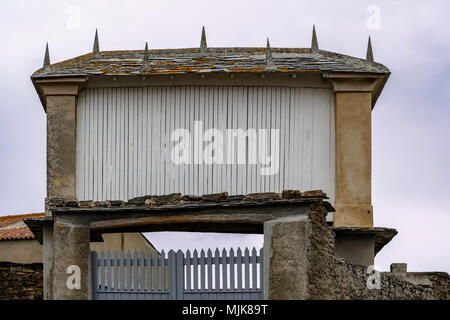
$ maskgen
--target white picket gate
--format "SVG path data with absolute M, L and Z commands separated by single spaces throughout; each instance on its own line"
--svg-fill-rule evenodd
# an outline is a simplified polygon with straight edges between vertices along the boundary
M 106 300 L 258 300 L 263 299 L 263 256 L 262 249 L 258 252 L 254 247 L 251 252 L 246 248 L 243 253 L 240 247 L 235 254 L 232 248 L 228 253 L 224 248 L 220 254 L 218 248 L 214 252 L 201 250 L 199 255 L 197 250 L 185 252 L 169 250 L 167 259 L 163 250 L 159 255 L 156 251 L 152 256 L 150 250 L 146 253 L 134 251 L 133 257 L 129 250 L 125 256 L 124 252 L 117 253 L 103 252 L 99 254 L 95 251 L 91 253 L 93 299 Z

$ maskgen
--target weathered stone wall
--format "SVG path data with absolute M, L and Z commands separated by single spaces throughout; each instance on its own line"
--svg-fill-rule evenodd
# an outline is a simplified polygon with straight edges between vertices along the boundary
M 0 300 L 39 300 L 43 299 L 43 267 L 42 263 L 24 264 L 19 264 L 7 262 L 0 262 Z
M 334 241 L 334 233 L 325 222 L 326 212 L 323 207 L 318 206 L 308 215 L 311 228 L 307 257 L 307 277 L 308 281 L 306 299 L 387 299 L 391 300 L 406 299 L 418 299 L 422 300 L 435 299 L 450 299 L 449 288 L 450 279 L 447 273 L 435 273 L 429 276 L 431 283 L 427 285 L 417 284 L 400 278 L 394 273 L 380 273 L 380 289 L 369 289 L 367 285 L 368 276 L 367 267 L 350 263 L 333 255 Z

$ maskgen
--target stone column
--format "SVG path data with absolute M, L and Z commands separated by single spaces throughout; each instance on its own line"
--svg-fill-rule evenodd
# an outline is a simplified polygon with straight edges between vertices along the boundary
M 47 198 L 76 198 L 76 192 L 76 98 L 80 90 L 85 83 L 85 79 L 76 79 L 43 80 L 36 81 L 41 96 L 44 100 L 47 117 Z
M 264 223 L 264 299 L 277 300 L 302 300 L 307 298 L 308 270 L 308 257 L 307 257 L 310 241 L 311 229 L 311 225 L 307 215 L 299 215 L 271 220 Z
M 54 225 L 53 268 L 52 277 L 52 284 L 53 292 L 52 299 L 57 300 L 88 300 L 90 289 L 89 261 L 90 255 L 90 232 L 89 225 L 70 221 L 71 220 L 60 221 L 57 219 Z
M 76 101 L 79 91 L 84 85 L 86 80 L 82 78 L 65 78 L 53 80 L 37 80 L 35 84 L 47 115 L 47 199 L 58 198 L 76 199 Z M 66 241 L 62 239 L 59 231 L 55 230 L 53 223 L 44 226 L 43 235 L 44 292 L 44 299 L 60 299 L 67 294 L 61 292 L 63 277 L 62 268 L 65 263 L 63 251 Z M 46 209 L 46 216 L 52 216 L 51 211 Z M 69 255 L 74 249 L 70 247 L 67 251 Z M 58 238 L 53 237 L 58 234 Z M 88 261 L 89 255 L 85 259 Z
M 371 199 L 371 125 L 372 95 L 379 83 L 379 77 L 365 75 L 359 76 L 355 75 L 335 74 L 325 76 L 331 81 L 335 94 L 336 161 L 336 195 L 334 221 L 334 226 L 346 226 L 369 227 L 373 226 L 373 211 Z

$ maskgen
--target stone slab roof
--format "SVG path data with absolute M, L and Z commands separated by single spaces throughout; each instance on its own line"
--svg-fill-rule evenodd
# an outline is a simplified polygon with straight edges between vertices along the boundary
M 267 48 L 208 48 L 206 54 L 202 53 L 199 48 L 177 49 L 112 51 L 94 52 L 61 62 L 53 64 L 38 70 L 32 75 L 32 79 L 40 79 L 73 76 L 93 76 L 97 75 L 110 76 L 137 75 L 170 75 L 194 73 L 250 73 L 267 72 L 290 73 L 315 72 L 340 72 L 390 74 L 389 69 L 383 65 L 375 62 L 368 63 L 365 59 L 357 58 L 322 50 L 313 53 L 310 48 L 271 48 L 271 67 L 267 68 L 266 59 Z
M 182 195 L 178 193 L 157 196 L 153 195 L 149 195 L 132 198 L 127 201 L 116 200 L 98 201 L 78 201 L 75 199 L 68 199 L 56 198 L 48 199 L 46 203 L 49 210 L 55 212 L 62 211 L 66 212 L 72 210 L 79 212 L 83 211 L 104 210 L 118 210 L 122 211 L 131 210 L 142 210 L 144 209 L 152 211 L 187 209 L 198 209 L 212 207 L 217 207 L 248 206 L 273 203 L 275 204 L 305 202 L 306 203 L 322 201 L 330 213 L 335 211 L 329 202 L 323 200 L 328 199 L 327 195 L 321 190 L 316 190 L 301 192 L 298 190 L 285 190 L 280 193 L 267 192 L 265 193 L 256 193 L 245 195 L 230 195 L 226 192 L 211 194 L 206 194 L 201 196 L 191 195 Z

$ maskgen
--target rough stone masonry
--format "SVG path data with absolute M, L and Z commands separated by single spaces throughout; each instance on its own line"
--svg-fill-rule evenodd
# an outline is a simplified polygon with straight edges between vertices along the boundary
M 448 273 L 419 273 L 426 278 L 430 281 L 421 284 L 411 279 L 406 272 L 395 273 L 379 272 L 379 289 L 375 288 L 370 289 L 367 282 L 369 276 L 367 267 L 360 265 L 353 264 L 341 258 L 334 256 L 334 234 L 331 228 L 326 223 L 326 211 L 324 207 L 312 205 L 308 215 L 276 219 L 265 223 L 265 256 L 269 259 L 265 271 L 265 294 L 267 299 L 358 299 L 362 300 L 371 299 L 381 300 L 416 299 L 424 300 L 437 299 L 450 299 L 450 279 Z M 417 278 L 417 272 L 413 276 Z

